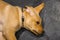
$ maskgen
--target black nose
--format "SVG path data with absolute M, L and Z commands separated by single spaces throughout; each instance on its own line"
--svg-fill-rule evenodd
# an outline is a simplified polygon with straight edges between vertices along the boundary
M 46 32 L 44 31 L 41 33 L 44 34 Z
M 41 33 L 40 36 L 43 36 L 45 32 L 46 31 L 42 31 L 42 35 Z

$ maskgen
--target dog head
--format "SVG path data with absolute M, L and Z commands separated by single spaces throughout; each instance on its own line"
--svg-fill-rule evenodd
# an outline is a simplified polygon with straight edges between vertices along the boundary
M 41 25 L 42 20 L 40 16 L 39 17 L 39 12 L 41 12 L 41 11 L 44 7 L 44 3 L 41 3 L 40 5 L 34 8 L 31 6 L 26 6 L 26 9 L 23 9 L 24 22 L 24 28 L 25 28 L 31 31 L 35 34 L 38 35 L 38 34 L 42 34 L 43 30 L 42 23 Z

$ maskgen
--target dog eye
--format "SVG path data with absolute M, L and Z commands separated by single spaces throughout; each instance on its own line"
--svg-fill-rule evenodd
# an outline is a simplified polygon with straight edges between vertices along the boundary
M 36 23 L 39 24 L 38 20 Z

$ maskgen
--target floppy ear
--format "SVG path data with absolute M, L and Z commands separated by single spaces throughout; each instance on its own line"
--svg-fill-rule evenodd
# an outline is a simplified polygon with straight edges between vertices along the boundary
M 39 13 L 44 7 L 44 3 L 41 3 L 41 4 L 34 8 L 35 11 L 36 9 L 36 13 L 39 14 Z

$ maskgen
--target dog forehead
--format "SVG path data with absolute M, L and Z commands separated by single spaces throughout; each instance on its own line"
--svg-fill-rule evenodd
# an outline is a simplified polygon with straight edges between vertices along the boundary
M 34 15 L 33 9 L 32 11 L 28 9 L 25 10 L 32 16 Z
M 29 7 L 29 5 L 26 10 L 27 13 L 30 13 L 28 14 L 35 17 L 39 17 L 39 14 L 37 14 L 33 7 Z

